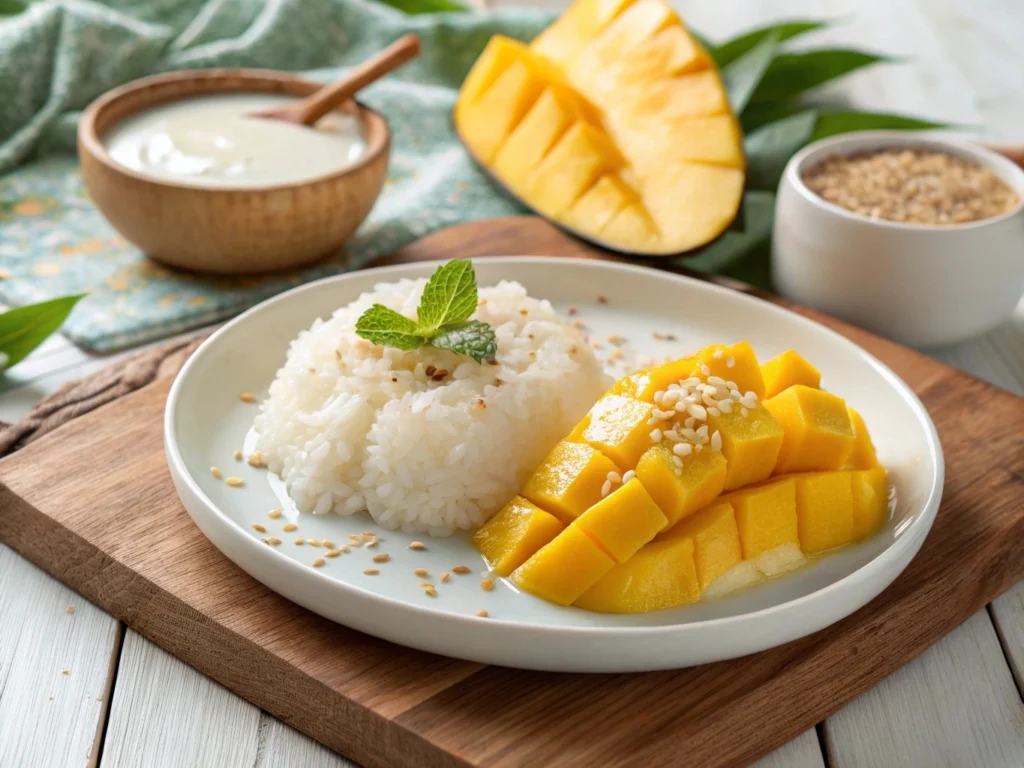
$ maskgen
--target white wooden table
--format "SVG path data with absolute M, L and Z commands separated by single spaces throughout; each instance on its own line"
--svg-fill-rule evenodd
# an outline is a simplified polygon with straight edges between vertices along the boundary
M 181 663 L 0 544 L 0 767 L 43 768 L 99 764 L 105 768 L 203 766 L 292 766 L 302 768 L 352 765 Z M 836 43 L 855 44 L 913 57 L 911 63 L 858 74 L 829 91 L 860 106 L 918 114 L 955 123 L 975 125 L 990 139 L 1024 142 L 1024 2 L 1015 0 L 683 0 L 677 4 L 693 26 L 715 40 L 773 19 L 803 17 L 846 19 L 845 23 L 820 36 Z M 904 766 L 974 766 L 1020 768 L 1024 765 L 1024 589 L 1023 581 L 910 664 L 762 761 L 761 765 L 782 768 Z M 61 338 L 53 338 L 0 384 L 0 419 L 20 417 L 42 395 L 111 361 L 84 355 Z M 934 352 L 934 356 L 1024 396 L 1024 301 L 1013 320 L 983 338 Z M 531 0 L 536 5 L 566 5 L 558 0 Z

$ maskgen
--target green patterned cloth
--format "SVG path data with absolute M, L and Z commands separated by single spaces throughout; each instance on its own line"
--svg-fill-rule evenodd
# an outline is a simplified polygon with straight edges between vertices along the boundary
M 410 16 L 369 0 L 113 0 L 104 3 L 69 0 L 33 4 L 23 14 L 0 21 L 0 174 L 0 279 L 0 298 L 10 304 L 24 304 L 73 293 L 88 292 L 63 329 L 77 343 L 96 352 L 119 349 L 232 316 L 259 301 L 295 285 L 357 267 L 428 232 L 463 221 L 521 212 L 473 166 L 453 134 L 450 115 L 458 86 L 491 35 L 499 33 L 528 40 L 550 20 L 547 14 L 519 11 Z M 390 173 L 382 197 L 345 252 L 307 269 L 261 278 L 211 279 L 173 271 L 151 262 L 117 235 L 88 200 L 73 155 L 77 116 L 91 100 L 114 86 L 150 73 L 215 66 L 256 67 L 303 71 L 313 79 L 327 81 L 410 30 L 420 34 L 424 46 L 421 58 L 363 92 L 360 99 L 387 116 L 393 131 Z

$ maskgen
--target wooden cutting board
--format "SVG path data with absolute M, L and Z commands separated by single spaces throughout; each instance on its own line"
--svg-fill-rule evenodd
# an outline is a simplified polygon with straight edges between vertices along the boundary
M 887 363 L 915 389 L 936 422 L 948 462 L 943 502 L 931 534 L 904 574 L 876 600 L 844 621 L 804 639 L 743 659 L 672 672 L 625 675 L 557 675 L 483 666 L 405 649 L 329 622 L 281 598 L 245 574 L 209 544 L 188 517 L 172 489 L 162 448 L 162 415 L 169 382 L 159 382 L 74 421 L 0 462 L 0 539 L 110 613 L 215 680 L 321 742 L 367 766 L 497 765 L 502 766 L 607 765 L 725 766 L 748 763 L 820 721 L 922 651 L 1021 578 L 1024 569 L 1024 401 L 922 355 L 807 310 L 796 309 L 846 335 Z M 522 253 L 617 258 L 574 241 L 538 219 L 519 218 L 469 224 L 435 234 L 403 249 L 388 262 Z

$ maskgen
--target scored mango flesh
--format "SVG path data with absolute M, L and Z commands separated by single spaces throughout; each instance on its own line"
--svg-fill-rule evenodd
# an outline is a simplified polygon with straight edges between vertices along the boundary
M 528 46 L 500 35 L 493 37 L 463 83 L 454 111 L 455 129 L 472 155 L 524 203 L 584 236 L 614 249 L 652 255 L 674 254 L 700 247 L 720 235 L 737 215 L 745 181 L 743 135 L 713 61 L 664 0 L 578 0 Z
M 474 542 L 496 575 L 507 576 L 522 590 L 553 603 L 609 613 L 648 612 L 720 597 L 803 565 L 808 558 L 868 537 L 887 521 L 889 510 L 888 483 L 863 418 L 840 398 L 817 387 L 821 375 L 793 351 L 761 367 L 749 343 L 709 346 L 688 357 L 622 377 L 591 409 L 566 438 L 556 445 L 511 501 L 474 535 Z M 763 402 L 758 392 L 772 395 Z

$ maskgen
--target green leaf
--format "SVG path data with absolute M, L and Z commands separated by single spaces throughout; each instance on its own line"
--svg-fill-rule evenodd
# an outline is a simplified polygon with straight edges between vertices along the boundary
M 765 125 L 801 112 L 808 107 L 795 100 L 791 101 L 770 102 L 750 103 L 739 117 L 744 133 L 747 134 Z
M 355 330 L 358 335 L 376 344 L 395 348 L 406 351 L 416 349 L 426 343 L 426 339 L 419 332 L 418 326 L 414 321 L 395 311 L 380 304 L 374 304 L 371 308 L 365 311 L 357 321 Z
M 678 263 L 683 266 L 703 272 L 718 272 L 743 259 L 760 245 L 766 242 L 770 236 L 773 221 L 775 197 L 774 193 L 765 191 L 748 191 L 744 193 L 740 215 L 744 220 L 743 232 L 728 231 L 713 242 L 692 255 L 678 258 Z
M 720 68 L 726 66 L 751 50 L 769 36 L 775 34 L 779 43 L 810 32 L 827 27 L 832 22 L 822 21 L 789 21 L 763 27 L 753 30 L 713 48 L 709 49 L 715 61 Z
M 772 60 L 750 101 L 776 101 L 788 98 L 875 63 L 897 61 L 893 58 L 863 51 L 844 49 L 822 49 L 804 52 L 779 54 Z
M 430 344 L 437 348 L 447 349 L 461 355 L 466 355 L 471 357 L 478 363 L 495 359 L 497 348 L 496 336 L 492 327 L 486 323 L 479 321 L 468 321 L 444 329 L 430 340 Z
M 13 15 L 20 13 L 28 6 L 20 0 L 0 0 L 0 16 Z
M 7 358 L 6 367 L 11 367 L 23 359 L 61 326 L 73 308 L 85 294 L 79 294 L 19 307 L 0 314 L 0 350 Z
M 818 113 L 813 110 L 807 110 L 768 124 L 747 135 L 744 144 L 747 161 L 747 186 L 751 189 L 774 190 L 777 186 L 785 166 L 792 155 L 809 141 L 813 134 L 818 120 Z
M 437 12 L 454 11 L 467 11 L 466 7 L 450 0 L 380 0 L 388 5 L 411 15 Z
M 815 140 L 847 132 L 865 130 L 921 130 L 950 128 L 955 126 L 894 114 L 844 111 L 828 111 L 820 114 L 810 140 Z
M 417 312 L 419 333 L 428 338 L 444 325 L 460 323 L 468 319 L 477 308 L 478 296 L 474 269 L 470 261 L 453 260 L 439 267 L 430 278 L 423 292 Z
M 734 61 L 722 70 L 721 75 L 731 104 L 735 113 L 741 113 L 753 95 L 769 69 L 779 43 L 777 34 L 770 34 L 745 54 Z

